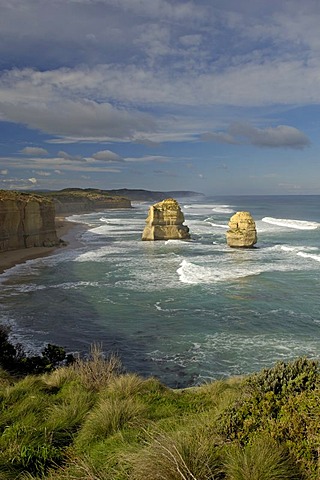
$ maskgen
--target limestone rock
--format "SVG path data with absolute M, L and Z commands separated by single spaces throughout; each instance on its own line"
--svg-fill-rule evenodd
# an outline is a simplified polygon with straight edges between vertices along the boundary
M 256 226 L 254 221 L 250 213 L 242 211 L 234 214 L 230 219 L 229 224 L 229 229 L 226 233 L 227 240 L 227 244 L 231 247 L 250 248 L 257 242 L 257 237 Z
M 189 228 L 183 224 L 184 220 L 184 216 L 177 201 L 171 198 L 169 198 L 155 204 L 149 208 L 149 212 L 146 221 L 146 226 L 144 229 L 142 236 L 142 240 L 157 240 L 180 239 L 190 239 Z
M 37 246 L 53 246 L 59 244 L 55 227 L 55 212 L 54 205 L 52 201 L 41 196 L 16 192 L 0 191 L 0 252 L 4 251 Z

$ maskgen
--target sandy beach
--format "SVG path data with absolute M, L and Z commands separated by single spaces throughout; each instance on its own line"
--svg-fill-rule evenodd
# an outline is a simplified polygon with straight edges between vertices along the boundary
M 66 243 L 66 246 L 44 247 L 35 247 L 8 251 L 0 253 L 0 274 L 12 267 L 18 264 L 26 262 L 28 260 L 46 256 L 52 254 L 61 248 L 71 248 L 82 245 L 77 238 L 78 233 L 85 230 L 86 226 L 83 224 L 71 222 L 64 217 L 56 217 L 56 224 L 57 236 Z

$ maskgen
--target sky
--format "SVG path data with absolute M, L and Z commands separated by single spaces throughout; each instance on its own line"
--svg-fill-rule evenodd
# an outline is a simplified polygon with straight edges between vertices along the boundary
M 320 194 L 320 2 L 315 0 L 137 0 L 0 0 L 0 189 L 20 190 L 59 189 L 71 187 L 111 189 L 138 188 L 153 190 L 191 190 L 210 195 L 281 194 Z

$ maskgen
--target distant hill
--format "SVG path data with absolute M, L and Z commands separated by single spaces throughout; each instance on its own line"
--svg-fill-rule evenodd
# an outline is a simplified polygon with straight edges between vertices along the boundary
M 46 192 L 44 196 L 53 199 L 55 205 L 56 213 L 61 214 L 80 213 L 96 211 L 113 208 L 131 208 L 131 202 L 128 198 L 123 196 L 110 194 L 109 192 L 103 190 L 91 189 L 70 188 L 57 191 Z
M 115 189 L 109 190 L 89 188 L 84 189 L 75 187 L 73 188 L 68 188 L 57 191 L 53 191 L 45 190 L 36 192 L 39 195 L 52 199 L 54 202 L 57 214 L 67 214 L 88 212 L 113 208 L 131 208 L 131 201 L 156 203 L 168 198 L 203 197 L 202 193 L 191 191 L 169 191 L 165 192 L 159 191 L 152 191 L 141 189 Z M 28 192 L 34 194 L 35 192 Z
M 124 189 L 119 189 L 105 190 L 111 195 L 117 195 L 126 197 L 132 201 L 159 201 L 163 200 L 167 198 L 196 197 L 200 197 L 205 196 L 201 193 L 192 191 L 168 191 L 164 192 L 160 191 L 152 191 L 141 189 L 130 189 L 122 188 Z

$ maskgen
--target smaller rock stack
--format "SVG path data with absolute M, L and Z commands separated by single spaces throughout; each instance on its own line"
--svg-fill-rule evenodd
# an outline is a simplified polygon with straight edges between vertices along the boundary
M 229 224 L 229 229 L 226 233 L 227 243 L 230 247 L 241 248 L 252 248 L 257 242 L 257 235 L 255 222 L 249 212 L 242 211 L 235 213 L 230 219 Z
M 157 240 L 180 239 L 190 239 L 189 228 L 183 224 L 184 220 L 184 216 L 178 203 L 175 199 L 169 198 L 155 204 L 149 208 L 148 216 L 146 220 L 146 226 L 144 229 L 142 236 L 142 240 Z

